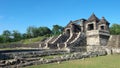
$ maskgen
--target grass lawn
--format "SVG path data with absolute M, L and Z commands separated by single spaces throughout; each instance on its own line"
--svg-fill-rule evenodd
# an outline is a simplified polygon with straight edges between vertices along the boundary
M 48 38 L 44 36 L 42 36 L 38 37 L 29 39 L 22 40 L 20 41 L 24 44 L 29 44 L 40 41 L 45 38 Z
M 120 68 L 120 55 L 110 55 L 106 56 L 103 56 L 91 58 L 87 58 L 84 60 L 79 60 L 81 59 L 68 61 L 63 62 L 60 64 L 55 63 L 47 64 L 33 66 L 25 67 L 28 68 Z

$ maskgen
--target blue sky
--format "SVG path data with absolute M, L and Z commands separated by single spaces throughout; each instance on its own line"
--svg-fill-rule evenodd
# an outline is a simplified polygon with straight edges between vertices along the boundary
M 120 23 L 120 0 L 0 0 L 0 34 L 5 30 L 11 30 L 9 31 L 16 30 L 17 30 L 22 33 L 26 32 L 26 28 L 30 26 L 35 26 L 37 27 L 42 26 L 46 26 L 50 28 L 52 28 L 52 24 L 53 25 L 57 24 L 63 26 L 67 25 L 70 20 L 74 20 L 82 18 L 84 18 L 88 19 L 93 12 L 95 13 L 98 18 L 101 18 L 103 15 L 111 24 L 114 23 Z

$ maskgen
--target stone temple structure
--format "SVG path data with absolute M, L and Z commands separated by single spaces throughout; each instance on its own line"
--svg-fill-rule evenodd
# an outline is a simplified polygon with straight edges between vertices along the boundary
M 110 23 L 103 17 L 100 19 L 96 17 L 94 13 L 87 19 L 79 19 L 74 21 L 70 21 L 64 29 L 63 33 L 58 36 L 52 37 L 46 40 L 39 44 L 41 45 L 38 45 L 42 48 L 49 49 L 67 49 L 72 50 L 72 49 L 76 50 L 80 50 L 93 47 L 106 46 L 110 36 L 109 25 Z

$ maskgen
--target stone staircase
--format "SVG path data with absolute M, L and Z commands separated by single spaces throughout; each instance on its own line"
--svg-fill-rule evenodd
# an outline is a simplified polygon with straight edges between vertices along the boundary
M 85 34 L 81 32 L 77 33 L 74 33 L 70 35 L 63 33 L 65 34 L 60 34 L 60 35 L 56 37 L 52 37 L 46 41 L 40 44 L 41 47 L 47 49 L 63 49 L 67 47 L 69 48 L 70 46 L 70 48 L 82 46 L 86 44 L 85 38 L 86 40 L 85 35 Z
M 70 36 L 66 34 L 62 34 L 58 36 L 52 43 L 53 44 L 59 43 L 63 43 L 67 41 L 67 40 Z
M 77 36 L 79 34 L 75 33 L 74 33 L 71 38 L 67 41 L 67 43 L 71 43 Z
M 47 43 L 51 43 L 59 36 L 55 36 L 51 38 Z
M 59 43 L 57 47 L 59 48 L 57 49 L 61 49 L 65 48 L 65 43 Z
M 42 48 L 46 46 L 45 43 L 50 41 L 53 37 L 49 38 L 41 42 L 40 41 L 39 47 Z
M 66 48 L 68 45 L 69 47 L 69 44 L 73 41 L 77 39 L 75 38 L 78 38 L 80 34 L 81 33 L 74 33 L 70 36 L 69 37 L 66 41 L 67 42 L 61 43 L 60 43 L 57 45 L 59 49 Z
M 86 45 L 86 41 L 85 40 L 86 38 L 84 33 L 79 33 L 75 39 L 70 43 L 68 43 L 68 47 L 77 47 Z
M 55 36 L 56 37 L 51 37 L 46 40 L 41 42 L 39 45 L 40 48 L 46 48 L 47 47 L 46 44 L 49 43 L 53 42 L 57 37 Z
M 63 33 L 65 34 L 60 34 L 59 36 L 48 38 L 50 39 L 45 42 L 43 42 L 39 45 L 41 48 L 50 49 L 58 49 L 60 44 L 60 48 L 64 47 L 64 44 L 63 43 L 67 41 L 67 40 L 70 36 L 70 35 Z

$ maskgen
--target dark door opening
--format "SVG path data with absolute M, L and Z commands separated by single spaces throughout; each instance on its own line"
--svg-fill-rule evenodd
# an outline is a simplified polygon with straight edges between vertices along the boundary
M 70 29 L 67 29 L 66 32 L 66 34 L 70 34 Z
M 100 30 L 104 30 L 105 29 L 104 26 L 99 27 L 102 29 Z
M 92 24 L 88 24 L 88 30 L 94 30 L 94 25 Z

